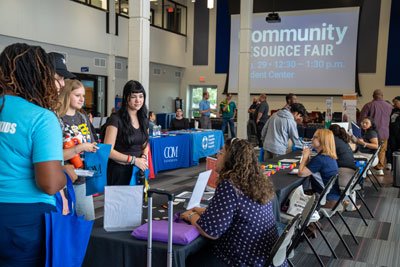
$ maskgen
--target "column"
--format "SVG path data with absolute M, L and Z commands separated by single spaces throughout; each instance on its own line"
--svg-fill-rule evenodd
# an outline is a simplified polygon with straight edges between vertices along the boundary
M 253 8 L 253 0 L 249 0 L 245 1 L 240 1 L 241 5 L 240 10 L 240 33 L 239 56 L 239 66 L 238 93 L 238 103 L 237 126 L 237 136 L 240 138 L 247 139 L 247 127 L 248 113 L 250 93 L 250 71 L 251 49 L 251 36 L 252 30 Z
M 115 1 L 113 0 L 108 0 L 109 12 L 109 33 L 108 37 L 109 47 L 107 62 L 107 75 L 108 79 L 107 80 L 107 105 L 106 116 L 110 115 L 113 107 L 115 106 L 115 49 L 115 32 L 116 22 Z
M 149 99 L 149 61 L 150 39 L 150 0 L 130 0 L 129 5 L 128 50 L 128 80 L 137 80 L 142 84 L 146 92 L 146 104 L 148 107 Z

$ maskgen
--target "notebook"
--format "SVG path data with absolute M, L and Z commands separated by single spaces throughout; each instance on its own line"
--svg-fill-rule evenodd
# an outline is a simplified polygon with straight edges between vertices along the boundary
M 353 122 L 351 123 L 352 127 L 352 132 L 355 137 L 361 138 L 361 130 L 359 126 Z

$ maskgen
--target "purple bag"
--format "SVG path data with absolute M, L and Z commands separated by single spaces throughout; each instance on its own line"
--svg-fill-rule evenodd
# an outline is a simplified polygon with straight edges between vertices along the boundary
M 188 224 L 181 219 L 179 212 L 173 216 L 173 244 L 186 245 L 190 243 L 200 235 L 199 231 L 195 226 Z M 152 223 L 152 231 L 153 229 L 152 238 L 153 241 L 163 242 L 168 243 L 168 221 L 164 220 L 153 220 Z M 143 240 L 147 240 L 148 234 L 148 222 L 139 227 L 134 230 L 131 234 L 135 238 Z

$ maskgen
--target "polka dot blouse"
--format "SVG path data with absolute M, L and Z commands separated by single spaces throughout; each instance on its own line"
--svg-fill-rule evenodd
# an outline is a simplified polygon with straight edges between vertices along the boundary
M 218 185 L 214 196 L 208 207 L 197 222 L 201 229 L 210 236 L 218 238 L 215 242 L 213 252 L 216 256 L 230 266 L 263 266 L 274 244 L 278 238 L 278 233 L 272 209 L 272 203 L 269 202 L 265 205 L 261 205 L 253 201 L 232 185 L 230 181 L 225 180 Z M 287 264 L 285 260 L 283 267 Z

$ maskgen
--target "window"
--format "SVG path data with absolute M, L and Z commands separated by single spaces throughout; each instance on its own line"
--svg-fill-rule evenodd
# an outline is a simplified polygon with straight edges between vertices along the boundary
M 167 0 L 164 0 L 164 15 L 163 28 L 173 32 L 184 34 L 186 34 L 186 7 L 175 2 Z
M 200 117 L 199 108 L 200 103 L 203 97 L 203 92 L 209 92 L 210 97 L 209 97 L 208 101 L 210 102 L 210 107 L 215 111 L 217 111 L 217 87 L 215 86 L 208 86 L 204 87 L 196 86 L 192 86 L 190 89 L 191 100 L 190 115 L 192 118 L 195 117 Z M 216 117 L 215 113 L 210 115 L 211 118 Z
M 100 9 L 104 10 L 108 10 L 108 0 L 72 0 L 72 1 L 84 4 L 90 6 Z

